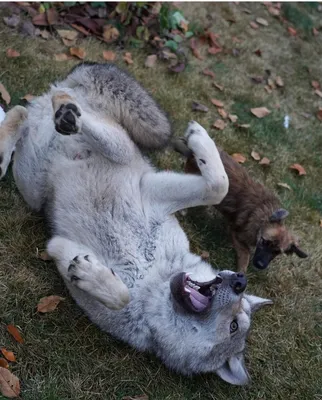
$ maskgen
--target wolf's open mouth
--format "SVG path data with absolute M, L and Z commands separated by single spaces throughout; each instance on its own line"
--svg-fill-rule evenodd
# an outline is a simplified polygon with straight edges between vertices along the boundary
M 191 279 L 188 274 L 183 272 L 176 275 L 171 279 L 170 286 L 171 292 L 178 303 L 184 307 L 187 311 L 191 311 L 199 313 L 207 310 L 210 306 L 215 292 L 218 285 L 222 283 L 222 279 L 219 275 L 214 279 L 210 281 L 202 283 Z

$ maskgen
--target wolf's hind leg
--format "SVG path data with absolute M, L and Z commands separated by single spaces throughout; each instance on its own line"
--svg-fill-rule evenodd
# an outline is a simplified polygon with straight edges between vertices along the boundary
M 95 151 L 100 153 L 105 157 L 114 162 L 124 165 L 128 164 L 132 159 L 135 153 L 135 145 L 121 126 L 115 123 L 115 121 L 96 116 L 82 110 L 76 101 L 66 93 L 60 91 L 55 93 L 52 99 L 54 114 L 54 120 L 56 129 L 60 134 L 68 135 L 82 133 L 84 141 Z
M 20 138 L 20 125 L 24 122 L 28 115 L 27 111 L 24 107 L 20 106 L 16 106 L 7 113 L 5 118 L 0 127 L 0 179 L 4 177 L 6 173 L 11 160 L 11 157 L 14 151 L 16 143 Z
M 48 254 L 55 259 L 58 269 L 64 279 L 69 283 L 86 292 L 102 303 L 107 307 L 111 309 L 120 309 L 126 306 L 129 301 L 129 294 L 128 289 L 119 277 L 115 274 L 113 270 L 100 263 L 92 252 L 84 246 L 78 244 L 60 236 L 55 236 L 49 242 L 47 246 Z

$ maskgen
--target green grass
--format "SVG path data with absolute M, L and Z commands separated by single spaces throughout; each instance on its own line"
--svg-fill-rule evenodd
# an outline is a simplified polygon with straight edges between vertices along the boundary
M 322 399 L 322 351 L 321 347 L 322 331 L 322 253 L 320 220 L 322 216 L 322 127 L 315 115 L 322 102 L 311 88 L 310 80 L 319 80 L 322 75 L 322 35 L 315 37 L 305 31 L 313 26 L 319 27 L 321 16 L 315 5 L 299 4 L 283 5 L 283 13 L 300 33 L 298 37 L 288 36 L 287 26 L 269 14 L 265 6 L 259 3 L 211 3 L 183 5 L 186 17 L 203 25 L 211 21 L 213 33 L 220 33 L 219 42 L 228 50 L 215 56 L 208 56 L 205 48 L 200 51 L 205 58 L 202 62 L 189 55 L 189 66 L 184 73 L 176 75 L 168 72 L 166 63 L 159 61 L 154 69 L 143 68 L 146 54 L 143 50 L 132 50 L 134 65 L 127 67 L 122 59 L 123 52 L 118 52 L 117 64 L 129 70 L 153 95 L 170 115 L 176 135 L 182 135 L 189 120 L 195 119 L 207 129 L 216 142 L 230 153 L 237 152 L 247 155 L 245 166 L 251 174 L 276 192 L 290 212 L 288 224 L 301 239 L 301 245 L 310 255 L 310 259 L 278 258 L 265 273 L 248 270 L 249 292 L 274 299 L 274 305 L 255 315 L 247 349 L 247 365 L 252 377 L 252 384 L 246 388 L 231 387 L 212 374 L 186 378 L 168 371 L 154 356 L 140 353 L 107 335 L 90 323 L 70 297 L 53 263 L 40 260 L 37 255 L 45 246 L 48 236 L 42 218 L 30 212 L 16 190 L 11 172 L 0 182 L 0 345 L 15 352 L 18 361 L 9 368 L 20 378 L 23 400 L 120 400 L 123 396 L 147 394 L 150 400 L 168 400 L 315 399 Z M 64 75 L 77 61 L 53 62 L 54 54 L 64 52 L 65 48 L 57 38 L 50 40 L 23 38 L 0 22 L 0 79 L 12 96 L 12 105 L 21 103 L 20 97 L 28 93 L 39 95 L 56 79 Z M 222 268 L 234 268 L 235 257 L 223 219 L 211 209 L 198 208 L 179 218 L 191 241 L 191 249 L 197 253 L 208 250 L 212 265 Z M 228 112 L 238 114 L 240 123 L 251 123 L 249 130 L 242 130 L 229 123 L 223 131 L 217 131 L 211 126 L 219 116 L 210 98 L 222 99 Z M 262 85 L 252 84 L 250 76 L 265 74 L 266 69 L 271 70 L 273 76 L 281 76 L 286 85 L 268 94 Z M 40 298 L 51 294 L 59 295 L 66 298 L 52 314 L 40 315 L 35 310 Z M 182 170 L 183 162 L 179 156 L 168 150 L 152 157 L 161 168 Z M 102 61 L 102 51 L 109 47 L 89 37 L 78 44 L 87 50 L 87 60 Z M 10 322 L 21 328 L 25 342 L 22 346 L 15 343 L 5 329 Z M 250 158 L 250 152 L 254 149 L 270 159 L 271 167 L 263 168 Z M 248 110 L 265 105 L 272 113 L 263 119 L 256 119 Z M 212 86 L 211 79 L 201 74 L 206 67 L 216 73 L 216 82 L 224 86 L 223 93 Z M 270 25 L 254 31 L 248 24 L 257 17 L 266 18 Z M 191 112 L 191 103 L 195 100 L 207 105 L 210 111 L 206 114 Z M 298 177 L 288 167 L 295 162 L 302 164 L 308 173 L 305 177 Z M 18 50 L 22 56 L 16 59 L 8 59 L 5 54 L 8 47 Z M 282 128 L 285 114 L 291 117 L 290 129 Z M 287 183 L 293 190 L 276 187 L 278 182 Z M 240 54 L 237 58 L 231 54 L 231 48 L 239 48 Z M 227 15 L 237 20 L 233 25 L 226 21 Z M 257 57 L 253 52 L 260 47 L 263 57 Z M 312 115 L 307 119 L 302 116 L 303 111 Z M 234 35 L 240 39 L 239 44 L 232 41 Z M 250 9 L 251 14 L 243 13 L 244 8 Z

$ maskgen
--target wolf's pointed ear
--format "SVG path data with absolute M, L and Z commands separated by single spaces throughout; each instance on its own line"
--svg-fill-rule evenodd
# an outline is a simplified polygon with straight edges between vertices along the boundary
M 250 378 L 246 368 L 244 364 L 244 355 L 240 354 L 231 357 L 224 365 L 215 371 L 218 375 L 221 378 L 225 381 L 233 385 L 245 385 L 249 383 Z
M 286 210 L 281 208 L 275 211 L 274 211 L 269 220 L 271 222 L 280 222 L 286 218 L 289 214 L 290 213 Z
M 295 253 L 298 257 L 303 258 L 307 258 L 308 256 L 308 254 L 301 250 L 296 244 L 292 244 L 291 249 L 291 251 Z
M 262 307 L 266 305 L 270 305 L 274 303 L 273 302 L 272 300 L 259 297 L 252 295 L 244 295 L 245 299 L 247 300 L 251 307 L 251 311 L 253 312 L 256 311 Z

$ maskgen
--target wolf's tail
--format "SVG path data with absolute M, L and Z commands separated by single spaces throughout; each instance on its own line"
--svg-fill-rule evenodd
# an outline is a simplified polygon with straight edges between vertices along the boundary
M 101 111 L 112 117 L 127 130 L 133 140 L 140 148 L 149 150 L 162 148 L 166 146 L 172 135 L 172 131 L 170 123 L 165 113 L 160 108 L 150 95 L 130 75 L 113 64 L 83 63 L 75 67 L 70 73 L 64 81 L 56 84 L 58 86 L 70 87 L 79 91 L 88 98 L 89 105 L 97 112 Z

